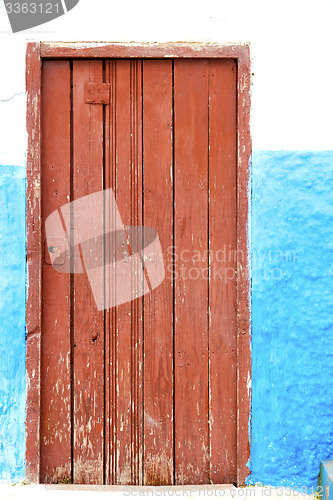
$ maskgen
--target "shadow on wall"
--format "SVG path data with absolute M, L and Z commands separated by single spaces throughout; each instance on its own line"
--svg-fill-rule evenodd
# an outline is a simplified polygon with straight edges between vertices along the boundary
M 25 402 L 26 398 L 25 377 L 25 262 L 26 258 L 25 235 L 25 171 L 24 167 L 0 166 L 0 480 L 10 481 L 23 480 L 25 472 L 24 466 L 25 444 Z
M 332 430 L 333 412 L 333 333 L 332 310 L 333 224 L 332 186 L 333 182 L 333 152 L 255 152 L 253 157 L 252 188 L 252 345 L 253 383 L 251 466 L 252 473 L 248 483 L 258 482 L 270 485 L 285 485 L 311 488 L 316 487 L 321 461 L 333 457 L 333 434 Z

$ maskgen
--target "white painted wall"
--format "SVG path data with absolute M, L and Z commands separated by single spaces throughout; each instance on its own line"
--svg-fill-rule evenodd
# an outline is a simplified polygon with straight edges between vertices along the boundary
M 43 40 L 112 41 L 158 41 L 203 41 L 226 42 L 250 41 L 252 46 L 253 71 L 252 108 L 252 135 L 254 148 L 279 150 L 294 149 L 318 150 L 323 149 L 333 149 L 333 100 L 332 95 L 333 73 L 333 0 L 280 0 L 276 3 L 269 0 L 168 0 L 164 3 L 151 0 L 127 0 L 122 2 L 113 0 L 80 0 L 79 4 L 66 15 L 39 27 L 22 33 L 12 34 L 3 2 L 0 6 L 0 164 L 23 165 L 25 156 L 25 98 L 24 94 L 25 44 L 27 39 Z

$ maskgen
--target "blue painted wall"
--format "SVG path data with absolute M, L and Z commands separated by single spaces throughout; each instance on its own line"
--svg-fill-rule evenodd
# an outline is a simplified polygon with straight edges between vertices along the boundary
M 25 233 L 25 171 L 23 167 L 5 166 L 0 166 L 0 480 L 16 481 L 24 478 L 25 430 L 25 402 L 26 398 L 25 379 Z
M 272 485 L 316 486 L 321 460 L 333 458 L 333 317 L 332 296 L 333 234 L 333 152 L 255 152 L 253 159 L 252 188 L 252 351 L 253 361 L 252 444 L 251 483 L 259 482 Z
M 255 152 L 253 159 L 252 186 L 252 330 L 253 381 L 251 464 L 252 473 L 248 482 L 281 485 L 316 486 L 320 460 L 333 458 L 333 338 L 332 283 L 333 229 L 332 185 L 333 181 L 333 152 L 266 152 Z M 19 480 L 24 478 L 25 361 L 25 245 L 25 176 L 22 168 L 0 167 L 0 413 L 0 480 Z

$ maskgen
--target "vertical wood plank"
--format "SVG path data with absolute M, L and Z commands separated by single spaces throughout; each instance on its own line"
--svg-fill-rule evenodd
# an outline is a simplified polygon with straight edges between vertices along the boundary
M 244 485 L 250 471 L 248 465 L 250 454 L 250 429 L 249 424 L 251 405 L 251 323 L 250 278 L 249 233 L 248 235 L 250 169 L 252 148 L 250 130 L 250 123 L 251 101 L 250 95 L 251 89 L 251 77 L 250 50 L 249 46 L 243 46 L 239 51 L 237 65 L 237 120 L 238 134 L 237 141 L 238 151 L 237 174 L 237 249 L 238 253 L 237 262 L 237 399 L 237 482 L 239 486 Z
M 236 64 L 234 60 L 210 60 L 209 106 L 209 239 L 210 261 L 209 302 L 210 394 L 210 407 L 211 479 L 213 483 L 224 484 L 236 482 L 237 478 L 237 317 L 236 313 L 237 293 L 236 281 L 237 263 L 237 208 L 236 203 L 237 189 L 237 139 Z
M 41 377 L 40 371 L 41 341 L 41 215 L 41 67 L 40 44 L 36 42 L 27 43 L 26 64 L 27 114 L 28 145 L 27 150 L 27 201 L 26 205 L 27 215 L 27 271 L 29 278 L 29 286 L 26 307 L 26 326 L 27 332 L 26 355 L 27 381 L 27 406 L 26 429 L 26 480 L 36 483 L 40 481 L 40 399 Z
M 59 227 L 48 228 L 53 232 L 45 235 L 45 224 L 43 224 L 42 239 L 44 248 L 43 275 L 42 312 L 41 377 L 42 381 L 41 404 L 41 482 L 50 483 L 71 479 L 71 397 L 70 354 L 70 275 L 66 273 L 59 273 L 49 264 L 44 263 L 47 250 L 45 236 L 63 237 L 63 229 L 59 220 Z M 43 88 L 42 103 L 42 120 L 43 140 L 42 163 L 42 217 L 44 222 L 50 214 L 67 204 L 70 198 L 70 135 L 71 89 L 70 65 L 68 61 L 43 62 L 42 83 Z
M 98 311 L 91 290 L 87 273 L 74 275 L 74 428 L 74 448 L 73 452 L 74 482 L 86 484 L 103 484 L 103 454 L 104 400 L 104 311 Z M 102 61 L 73 61 L 73 180 L 74 200 L 103 189 L 103 107 L 99 105 L 90 105 L 84 103 L 84 83 L 90 81 L 98 83 L 103 81 L 103 72 Z M 96 228 L 101 228 L 103 221 L 103 211 L 92 210 L 85 214 L 85 218 L 80 227 L 76 227 L 75 231 L 81 229 L 93 239 Z M 77 225 L 80 215 L 74 210 L 74 220 Z
M 209 482 L 209 440 L 208 417 L 208 287 L 207 273 L 208 269 L 207 249 L 208 193 L 208 61 L 175 60 L 174 65 L 175 150 L 175 251 L 177 259 L 175 270 L 175 473 L 177 484 L 204 484 Z
M 118 408 L 118 380 L 117 376 L 118 370 L 118 341 L 117 318 L 116 295 L 117 281 L 116 268 L 117 262 L 113 262 L 110 268 L 106 267 L 106 291 L 110 301 L 113 305 L 105 311 L 105 418 L 106 422 L 105 429 L 105 474 L 106 484 L 117 484 L 119 453 L 117 420 Z M 116 87 L 117 67 L 116 61 L 105 61 L 105 80 L 110 86 L 110 102 L 105 109 L 105 189 L 111 189 L 116 196 L 117 157 L 117 112 Z M 111 226 L 106 231 L 106 244 L 111 248 L 116 248 L 116 239 L 114 231 L 116 225 L 115 220 L 117 208 L 113 202 L 105 207 L 105 216 Z
M 141 259 L 139 259 L 139 266 L 135 261 L 132 265 L 132 285 L 134 294 L 131 302 L 132 334 L 131 356 L 132 370 L 132 484 L 143 484 L 143 478 L 142 473 L 143 455 L 143 381 L 142 377 L 143 369 L 143 297 L 135 298 L 135 294 L 141 285 L 141 274 L 140 269 Z M 133 234 L 137 237 L 140 233 L 140 226 L 142 226 L 142 201 L 143 197 L 142 188 L 142 60 L 134 61 L 130 61 L 131 106 L 131 225 L 137 228 Z
M 172 272 L 166 270 L 166 278 L 163 283 L 149 294 L 144 296 L 144 467 L 144 483 L 148 485 L 173 485 L 173 305 Z M 172 153 L 173 141 L 172 62 L 152 60 L 143 62 L 143 153 L 144 161 L 144 226 L 153 228 L 157 231 L 161 244 L 166 267 L 169 264 L 167 260 L 173 241 L 173 177 L 172 173 L 173 163 Z
M 115 426 L 117 455 L 116 484 L 142 484 L 142 440 L 143 436 L 142 417 L 142 298 L 135 299 L 135 291 L 137 287 L 135 274 L 139 275 L 138 270 L 132 269 L 132 280 L 133 300 L 118 306 L 116 315 L 117 357 L 117 413 Z M 124 61 L 115 62 L 116 68 L 115 87 L 116 125 L 115 139 L 116 145 L 116 199 L 119 212 L 125 226 L 142 226 L 142 126 L 141 77 L 142 65 L 141 61 Z M 120 282 L 124 277 L 116 274 L 117 292 L 121 286 Z M 128 255 L 128 264 L 130 267 L 130 248 L 126 248 Z
M 117 452 L 116 457 L 117 461 L 116 470 L 116 484 L 132 484 L 132 380 L 131 349 L 132 323 L 130 302 L 117 307 L 116 328 L 116 354 L 117 358 L 116 383 L 118 388 L 116 396 L 117 400 L 117 412 L 115 426 L 115 430 L 117 438 L 116 445 Z M 115 93 L 116 121 L 116 153 L 117 157 L 116 170 L 116 199 L 119 212 L 124 224 L 131 225 L 131 152 L 130 148 L 131 140 L 131 110 L 130 61 L 118 61 L 116 65 L 116 89 Z
M 115 314 L 116 309 L 114 307 L 105 310 L 105 383 L 105 403 L 104 416 L 105 420 L 104 433 L 104 452 L 105 484 L 115 484 L 115 433 L 113 428 L 115 420 L 116 407 L 115 388 L 116 383 L 115 374 L 115 348 L 114 343 L 116 336 Z M 114 65 L 112 61 L 105 61 L 105 81 L 108 83 L 112 82 L 110 86 L 110 103 L 105 106 L 104 129 L 104 185 L 105 189 L 115 188 L 115 182 L 114 142 L 113 140 L 115 128 L 114 123 L 115 123 L 113 109 L 114 96 L 113 71 Z M 106 279 L 105 286 L 114 287 L 113 283 L 108 283 Z M 108 207 L 105 207 L 105 214 L 107 213 Z

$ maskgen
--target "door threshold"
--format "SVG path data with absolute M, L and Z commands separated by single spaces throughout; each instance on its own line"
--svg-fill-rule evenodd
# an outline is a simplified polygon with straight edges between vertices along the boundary
M 238 489 L 232 484 L 219 484 L 197 485 L 182 485 L 160 486 L 154 486 L 110 485 L 92 485 L 70 484 L 43 484 L 42 487 L 46 490 L 55 490 L 78 491 L 96 491 L 123 492 L 124 496 L 129 496 L 141 493 L 146 493 L 148 494 L 154 492 L 159 493 L 161 497 L 164 492 L 172 497 L 172 491 L 183 492 L 187 494 L 191 493 L 202 492 L 208 490 L 221 490 Z

